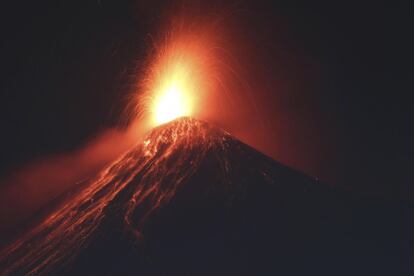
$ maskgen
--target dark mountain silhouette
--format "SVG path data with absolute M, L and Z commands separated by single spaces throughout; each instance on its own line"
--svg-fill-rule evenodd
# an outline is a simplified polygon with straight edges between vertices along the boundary
M 116 161 L 78 192 L 63 202 L 41 223 L 3 251 L 0 259 L 3 274 L 134 275 L 410 275 L 414 270 L 414 249 L 413 204 L 409 202 L 387 202 L 335 189 L 282 165 L 239 141 L 227 133 L 204 122 L 188 118 L 182 118 L 152 130 L 145 140 Z

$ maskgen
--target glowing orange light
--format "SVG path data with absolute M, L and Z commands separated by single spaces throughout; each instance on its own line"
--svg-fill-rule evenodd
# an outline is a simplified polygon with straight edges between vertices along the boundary
M 206 96 L 210 93 L 211 87 L 212 58 L 211 51 L 213 49 L 211 37 L 208 32 L 202 32 L 196 33 L 173 28 L 156 49 L 155 54 L 150 57 L 152 61 L 142 82 L 144 92 L 140 96 L 137 108 L 143 108 L 149 116 L 150 126 L 157 126 L 183 116 L 193 117 L 197 117 L 200 113 L 201 108 L 200 104 L 207 101 Z
M 153 91 L 154 95 L 152 109 L 154 125 L 162 124 L 183 116 L 191 116 L 194 108 L 194 99 L 196 92 L 193 87 L 191 70 L 190 66 L 176 60 L 176 63 L 169 66 L 163 76 L 158 85 Z

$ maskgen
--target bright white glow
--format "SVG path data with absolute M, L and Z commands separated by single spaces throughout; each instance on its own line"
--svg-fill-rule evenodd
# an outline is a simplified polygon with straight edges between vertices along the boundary
M 157 125 L 165 123 L 179 117 L 191 115 L 190 105 L 187 103 L 182 91 L 180 89 L 176 83 L 174 83 L 170 86 L 169 86 L 159 99 L 156 104 L 155 111 L 155 122 Z

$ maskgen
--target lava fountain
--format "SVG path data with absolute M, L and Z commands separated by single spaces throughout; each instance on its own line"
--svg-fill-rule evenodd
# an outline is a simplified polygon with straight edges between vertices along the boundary
M 137 94 L 134 109 L 139 113 L 143 112 L 149 117 L 150 125 L 154 127 L 168 122 L 180 117 L 197 117 L 214 89 L 215 78 L 214 67 L 214 36 L 209 32 L 204 30 L 200 32 L 184 31 L 183 28 L 176 28 L 165 36 L 164 40 L 160 47 L 154 47 L 156 53 L 149 57 L 151 61 L 148 69 L 142 80 L 138 85 Z
M 178 62 L 172 65 L 171 72 L 168 72 L 158 86 L 161 86 L 155 88 L 155 95 L 153 105 L 151 109 L 153 110 L 153 120 L 156 125 L 165 123 L 179 117 L 192 115 L 194 107 L 194 88 L 191 82 L 191 70 L 190 66 L 182 62 Z

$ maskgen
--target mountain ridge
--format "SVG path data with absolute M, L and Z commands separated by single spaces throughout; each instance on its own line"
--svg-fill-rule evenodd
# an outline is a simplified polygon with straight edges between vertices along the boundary
M 375 219 L 384 209 L 361 208 L 351 195 L 335 189 L 284 166 L 241 142 L 227 133 L 207 123 L 190 118 L 181 118 L 152 130 L 145 139 L 106 168 L 101 173 L 30 232 L 1 253 L 0 264 L 5 267 L 3 273 L 36 275 L 55 273 L 73 275 L 97 275 L 120 274 L 133 275 L 140 272 L 144 275 L 200 275 L 223 274 L 237 275 L 258 272 L 282 272 L 283 262 L 295 260 L 298 256 L 317 261 L 314 256 L 337 257 L 331 264 L 342 264 L 341 255 L 366 254 L 375 257 L 380 252 L 380 259 L 389 257 L 389 250 L 401 250 L 399 242 L 388 244 L 386 238 L 395 239 L 395 235 L 400 233 L 399 227 L 404 226 L 402 218 L 393 226 Z M 411 254 L 408 228 L 402 239 L 405 245 L 401 254 Z M 370 231 L 377 231 L 379 236 L 370 240 L 369 235 Z M 318 264 L 319 270 L 328 264 Z M 365 219 L 374 223 L 367 225 Z M 394 235 L 387 235 L 388 229 Z

